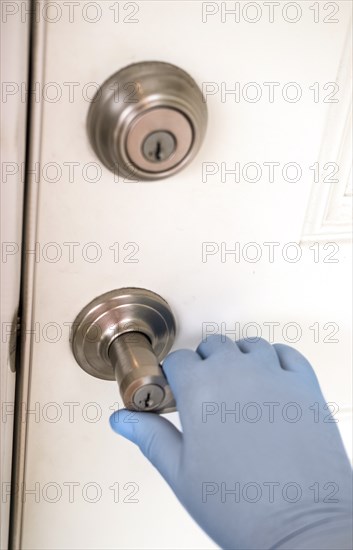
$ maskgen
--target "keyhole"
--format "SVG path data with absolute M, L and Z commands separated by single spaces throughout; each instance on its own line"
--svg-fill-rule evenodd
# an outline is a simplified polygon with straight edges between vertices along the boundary
M 152 394 L 148 393 L 145 401 L 145 406 L 147 409 L 150 405 L 150 399 L 151 395 Z
M 142 151 L 146 159 L 150 161 L 158 163 L 164 161 L 168 159 L 172 156 L 176 149 L 176 141 L 174 135 L 166 131 L 163 130 L 159 131 L 153 132 L 147 136 L 143 143 L 142 147 Z
M 151 401 L 151 393 L 149 392 L 145 398 L 140 400 L 139 403 L 139 405 L 143 408 L 148 408 L 153 405 L 153 401 Z
M 155 159 L 158 161 L 162 160 L 161 159 L 161 144 L 159 140 L 157 143 L 157 145 L 155 153 Z
M 151 393 L 150 392 L 142 399 L 140 399 L 139 404 L 141 408 L 148 409 L 151 405 L 151 400 L 150 402 L 151 397 Z
M 156 384 L 151 383 L 141 386 L 135 393 L 133 397 L 133 402 L 137 407 L 138 410 L 151 410 L 159 406 L 162 402 L 165 396 L 163 388 Z

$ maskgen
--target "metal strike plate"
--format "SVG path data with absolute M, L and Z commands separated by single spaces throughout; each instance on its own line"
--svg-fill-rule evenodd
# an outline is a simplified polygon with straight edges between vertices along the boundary
M 155 180 L 168 177 L 178 172 L 194 158 L 200 147 L 206 131 L 207 121 L 207 107 L 201 91 L 194 80 L 183 70 L 171 64 L 154 61 L 149 61 L 130 65 L 120 70 L 103 83 L 93 100 L 88 114 L 87 125 L 88 135 L 93 149 L 103 164 L 118 175 L 133 180 Z
M 175 319 L 167 302 L 157 294 L 149 290 L 137 288 L 124 288 L 105 293 L 91 301 L 79 314 L 74 321 L 72 335 L 72 350 L 76 360 L 82 369 L 91 375 L 104 380 L 114 380 L 118 382 L 125 406 L 133 410 L 152 410 L 157 413 L 175 411 L 175 401 L 167 381 L 159 364 L 173 346 L 176 330 Z

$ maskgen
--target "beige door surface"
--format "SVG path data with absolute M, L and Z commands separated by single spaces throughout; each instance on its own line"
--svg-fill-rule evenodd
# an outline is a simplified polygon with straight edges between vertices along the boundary
M 89 377 L 75 362 L 69 344 L 70 326 L 81 308 L 101 293 L 125 286 L 145 287 L 160 294 L 171 304 L 179 326 L 174 348 L 195 347 L 208 333 L 221 331 L 234 339 L 254 335 L 295 346 L 311 360 L 328 401 L 333 403 L 347 442 L 351 415 L 350 364 L 350 224 L 347 208 L 352 195 L 349 183 L 350 146 L 346 131 L 349 111 L 350 2 L 257 2 L 113 1 L 53 3 L 38 2 L 37 11 L 31 171 L 33 217 L 30 291 L 32 323 L 26 327 L 30 390 L 22 523 L 22 549 L 205 548 L 216 547 L 182 509 L 175 496 L 135 446 L 110 432 L 108 417 L 121 401 L 116 384 Z M 148 183 L 119 180 L 98 161 L 89 144 L 85 124 L 90 102 L 99 85 L 119 68 L 144 59 L 172 62 L 188 72 L 203 90 L 209 113 L 207 134 L 200 153 L 186 169 L 169 179 Z M 170 416 L 178 423 L 177 413 Z

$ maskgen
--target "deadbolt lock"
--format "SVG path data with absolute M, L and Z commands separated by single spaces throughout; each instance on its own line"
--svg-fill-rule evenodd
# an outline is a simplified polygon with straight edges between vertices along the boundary
M 169 351 L 174 341 L 176 328 L 174 316 L 167 302 L 157 294 L 146 289 L 134 288 L 123 288 L 106 293 L 90 302 L 78 315 L 73 325 L 72 340 L 72 349 L 76 360 L 83 370 L 100 379 L 117 381 L 125 407 L 136 411 L 170 412 L 175 410 L 175 401 L 160 363 Z
M 149 61 L 133 64 L 122 69 L 113 75 L 101 86 L 93 100 L 89 111 L 87 125 L 90 142 L 98 157 L 105 166 L 120 176 L 133 180 L 155 180 L 173 175 L 190 162 L 199 150 L 205 134 L 207 123 L 207 107 L 201 91 L 194 80 L 184 71 L 173 65 L 162 62 Z

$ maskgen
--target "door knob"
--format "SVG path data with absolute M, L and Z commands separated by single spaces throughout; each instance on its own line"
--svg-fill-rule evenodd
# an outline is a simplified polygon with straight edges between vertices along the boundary
M 157 294 L 149 290 L 137 288 L 124 288 L 106 293 L 90 302 L 78 315 L 73 325 L 72 338 L 72 350 L 78 364 L 88 373 L 100 379 L 117 381 L 125 407 L 131 410 L 162 412 L 170 412 L 175 410 L 175 401 L 160 364 L 171 348 L 175 338 L 176 326 L 173 314 L 167 302 Z
M 154 180 L 167 177 L 177 172 L 193 159 L 200 147 L 205 134 L 207 122 L 207 107 L 201 91 L 194 80 L 183 70 L 171 64 L 153 61 L 131 64 L 120 70 L 103 83 L 93 99 L 88 113 L 87 126 L 90 142 L 98 157 L 105 166 L 119 175 L 135 180 Z

